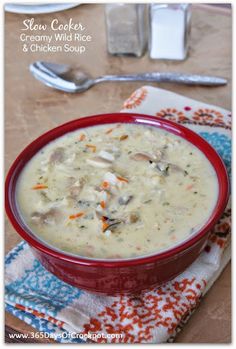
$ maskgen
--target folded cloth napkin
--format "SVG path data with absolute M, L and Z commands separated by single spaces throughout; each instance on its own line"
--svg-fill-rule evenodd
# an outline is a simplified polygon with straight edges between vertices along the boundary
M 142 295 L 109 297 L 94 295 L 71 286 L 63 282 L 45 270 L 33 256 L 28 245 L 23 241 L 6 256 L 6 286 L 5 301 L 7 311 L 11 313 L 45 334 L 45 337 L 51 337 L 60 342 L 73 343 L 85 341 L 89 339 L 101 343 L 107 342 L 124 343 L 160 343 L 173 341 L 176 335 L 181 329 L 199 304 L 202 297 L 210 288 L 230 259 L 230 248 L 231 214 L 229 202 L 224 214 L 212 231 L 205 249 L 194 263 L 180 275 L 173 280 L 160 287 L 151 289 Z M 144 86 L 133 93 L 129 99 L 125 101 L 122 112 L 130 112 L 148 114 L 175 121 L 193 129 L 208 141 L 222 157 L 230 174 L 231 158 L 231 115 L 229 111 L 190 99 L 162 89 Z

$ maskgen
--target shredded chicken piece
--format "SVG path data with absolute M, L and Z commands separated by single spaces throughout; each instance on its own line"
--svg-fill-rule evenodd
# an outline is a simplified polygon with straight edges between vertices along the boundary
M 153 161 L 153 157 L 149 154 L 141 153 L 134 153 L 136 154 L 132 154 L 130 157 L 130 159 L 137 161 L 151 161 L 149 160 Z
M 90 158 L 86 160 L 87 163 L 94 167 L 101 168 L 108 168 L 112 166 L 112 162 L 101 157 L 92 157 L 94 158 Z

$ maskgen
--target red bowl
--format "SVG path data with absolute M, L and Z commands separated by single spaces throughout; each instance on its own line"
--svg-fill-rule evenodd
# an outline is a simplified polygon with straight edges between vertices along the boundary
M 98 293 L 109 295 L 113 295 L 121 293 L 136 293 L 161 284 L 172 279 L 183 271 L 194 261 L 205 246 L 210 230 L 221 216 L 227 204 L 229 193 L 229 182 L 225 167 L 221 159 L 214 149 L 202 138 L 192 131 L 173 122 L 150 116 L 126 113 L 115 113 L 111 114 L 98 115 L 75 120 L 62 125 L 42 135 L 25 148 L 17 158 L 9 170 L 6 181 L 5 200 L 7 214 L 14 228 L 31 247 L 34 254 L 46 269 L 64 281 L 79 288 Z M 24 166 L 37 152 L 49 142 L 71 131 L 86 127 L 117 122 L 122 123 L 132 123 L 152 126 L 160 128 L 184 138 L 202 151 L 214 167 L 217 175 L 219 186 L 219 192 L 215 208 L 205 225 L 189 239 L 163 252 L 148 256 L 121 260 L 109 260 L 93 259 L 72 255 L 58 250 L 41 241 L 29 231 L 19 214 L 16 203 L 16 186 L 17 180 Z

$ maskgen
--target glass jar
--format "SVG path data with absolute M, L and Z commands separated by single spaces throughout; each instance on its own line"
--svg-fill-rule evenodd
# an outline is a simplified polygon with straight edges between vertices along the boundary
M 189 46 L 190 25 L 191 19 L 191 4 L 178 4 L 151 4 L 149 11 L 149 23 L 150 28 L 149 33 L 149 52 L 150 58 L 155 59 L 183 60 L 186 58 Z
M 147 13 L 145 4 L 133 4 L 118 3 L 114 4 L 107 4 L 105 8 L 106 21 L 107 35 L 107 46 L 109 54 L 118 55 L 133 55 L 138 57 L 142 56 L 145 51 L 147 44 Z

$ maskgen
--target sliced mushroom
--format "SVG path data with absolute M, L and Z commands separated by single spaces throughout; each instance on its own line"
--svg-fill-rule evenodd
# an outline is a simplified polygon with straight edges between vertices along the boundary
M 101 157 L 92 157 L 94 158 L 87 159 L 86 162 L 90 165 L 94 167 L 101 168 L 108 168 L 112 166 L 112 162 Z
M 73 183 L 73 184 L 69 189 L 70 197 L 74 199 L 78 198 L 79 195 L 84 186 L 85 182 L 85 178 L 80 178 L 80 179 Z
M 139 214 L 135 212 L 131 212 L 133 213 L 130 213 L 128 220 L 129 223 L 136 223 L 140 218 Z
M 66 178 L 66 184 L 68 188 L 69 186 L 69 188 L 73 185 L 74 185 L 77 180 L 75 177 L 71 176 L 70 176 Z
M 36 223 L 37 224 L 50 224 L 59 223 L 60 219 L 62 218 L 61 213 L 58 209 L 54 208 L 51 208 L 50 210 L 44 213 L 40 212 L 34 212 L 31 216 L 32 221 Z
M 81 186 L 72 186 L 70 189 L 70 195 L 73 199 L 74 198 L 78 197 L 81 191 Z
M 119 197 L 118 202 L 120 205 L 127 205 L 133 198 L 133 196 L 131 195 L 125 195 L 127 196 L 123 196 Z
M 154 161 L 153 157 L 151 155 L 143 153 L 135 153 L 136 154 L 132 154 L 130 157 L 130 159 L 137 161 Z
M 51 155 L 50 158 L 49 163 L 55 165 L 53 164 L 62 163 L 65 159 L 65 151 L 63 147 L 58 147 L 58 149 L 57 147 Z

